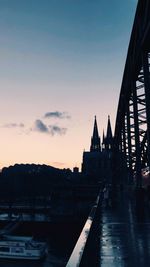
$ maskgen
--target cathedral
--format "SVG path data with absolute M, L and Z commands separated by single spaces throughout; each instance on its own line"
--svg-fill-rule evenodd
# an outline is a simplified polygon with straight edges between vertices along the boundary
M 103 131 L 103 138 L 102 143 L 99 135 L 96 117 L 95 115 L 94 123 L 93 136 L 92 134 L 91 140 L 90 151 L 85 151 L 83 152 L 82 173 L 83 175 L 88 177 L 91 181 L 96 182 L 104 182 L 111 183 L 112 179 L 111 174 L 112 176 L 112 157 L 113 139 L 111 125 L 110 120 L 110 116 L 108 116 L 108 120 L 106 136 L 105 135 Z

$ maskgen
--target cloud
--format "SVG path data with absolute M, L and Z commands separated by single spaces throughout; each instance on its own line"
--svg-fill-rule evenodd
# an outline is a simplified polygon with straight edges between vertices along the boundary
M 50 165 L 60 168 L 65 166 L 66 164 L 67 163 L 57 162 L 50 162 Z
M 23 128 L 26 126 L 22 123 L 7 123 L 9 124 L 5 124 L 1 127 L 6 128 Z
M 60 127 L 56 125 L 49 125 L 49 129 L 51 129 L 49 131 L 52 136 L 54 136 L 56 134 L 61 135 L 65 135 L 67 131 L 67 128 Z
M 63 135 L 66 134 L 67 128 L 60 127 L 56 125 L 50 125 L 48 126 L 40 120 L 38 120 L 40 119 L 36 120 L 34 124 L 34 128 L 33 130 L 43 133 L 50 134 L 52 136 L 57 135 L 55 134 L 59 135 Z M 32 129 L 31 130 L 32 132 Z
M 50 136 L 59 135 L 61 136 L 66 134 L 67 130 L 67 128 L 58 126 L 59 125 L 48 125 L 40 119 L 36 119 L 32 127 L 26 127 L 25 129 L 25 125 L 22 123 L 8 123 L 1 126 L 0 127 L 4 128 L 15 129 L 23 129 L 22 132 L 26 134 L 29 134 L 34 131 L 38 132 L 43 133 L 49 134 Z M 64 113 L 59 113 L 56 112 L 57 115 L 55 116 L 60 116 L 62 118 L 64 115 Z M 53 114 L 55 113 L 51 113 Z M 55 115 L 51 115 L 53 116 Z M 65 116 L 67 116 L 66 114 Z
M 35 121 L 35 126 L 34 124 L 35 127 L 33 128 L 37 131 L 44 133 L 49 133 L 49 130 L 47 126 L 45 125 L 47 124 L 45 124 L 40 120 L 39 119 Z
M 53 112 L 49 112 L 45 113 L 44 118 L 52 118 L 65 119 L 69 119 L 72 117 L 66 112 L 55 111 Z

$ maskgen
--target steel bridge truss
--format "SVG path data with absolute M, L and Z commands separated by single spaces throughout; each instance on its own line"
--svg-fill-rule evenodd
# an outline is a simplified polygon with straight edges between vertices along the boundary
M 119 152 L 124 155 L 123 157 L 126 161 L 129 172 L 128 180 L 132 183 L 135 177 L 137 187 L 142 186 L 142 170 L 150 170 L 150 0 L 139 0 L 137 8 L 130 41 L 125 67 L 119 101 L 115 129 L 115 149 Z

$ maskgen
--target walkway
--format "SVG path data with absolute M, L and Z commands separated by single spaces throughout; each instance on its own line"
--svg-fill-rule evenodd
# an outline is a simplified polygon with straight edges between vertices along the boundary
M 136 266 L 141 267 L 145 267 L 150 266 L 150 219 L 147 214 L 142 221 L 138 221 L 134 212 L 134 207 L 128 199 L 124 196 L 119 202 L 117 208 L 113 209 L 109 207 L 103 207 L 102 216 L 101 230 L 100 251 L 100 267 L 134 267 Z

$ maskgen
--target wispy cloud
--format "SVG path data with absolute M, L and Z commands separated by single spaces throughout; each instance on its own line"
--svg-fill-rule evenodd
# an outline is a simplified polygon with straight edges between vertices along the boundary
M 43 133 L 50 134 L 52 136 L 57 135 L 55 134 L 60 135 L 65 135 L 67 131 L 67 128 L 56 126 L 58 125 L 51 125 L 47 126 L 44 122 L 43 124 L 43 121 L 39 119 L 35 121 L 33 130 Z
M 54 136 L 56 134 L 61 135 L 65 135 L 67 131 L 67 128 L 60 127 L 56 125 L 50 125 L 49 128 L 50 130 L 49 131 L 52 136 Z
M 39 119 L 35 121 L 34 126 L 34 130 L 38 131 L 39 132 L 45 133 L 49 133 L 49 130 L 46 124 L 45 124 L 40 120 Z
M 54 112 L 49 112 L 45 113 L 44 118 L 51 118 L 66 119 L 70 119 L 71 117 L 67 112 L 53 111 Z
M 64 167 L 66 164 L 67 163 L 59 162 L 50 162 L 50 165 L 60 168 Z
M 22 123 L 8 123 L 3 125 L 0 127 L 7 128 L 23 128 L 26 126 Z
M 34 131 L 42 133 L 50 134 L 48 135 L 52 136 L 59 135 L 61 136 L 66 134 L 67 130 L 67 128 L 59 126 L 58 125 L 54 123 L 54 124 L 49 125 L 48 122 L 43 121 L 43 119 L 36 119 L 34 122 L 32 127 L 28 126 L 23 123 L 18 123 L 12 122 L 14 123 L 8 123 L 0 126 L 0 127 L 4 128 L 15 129 L 22 129 L 22 133 L 27 134 L 29 134 Z M 70 117 L 70 115 L 66 112 L 62 112 L 56 111 L 54 112 L 49 112 L 45 113 L 44 118 L 52 118 L 65 119 L 69 119 Z

